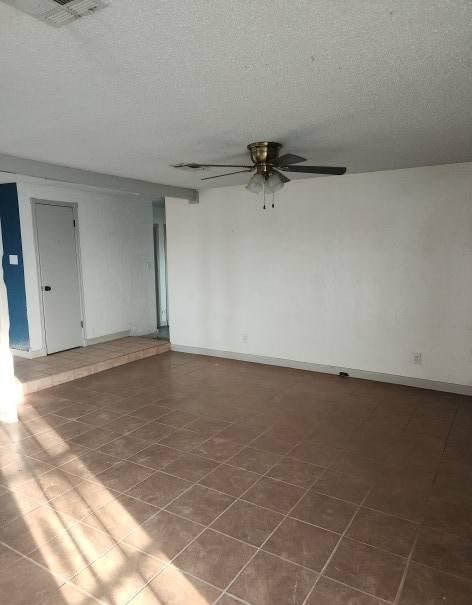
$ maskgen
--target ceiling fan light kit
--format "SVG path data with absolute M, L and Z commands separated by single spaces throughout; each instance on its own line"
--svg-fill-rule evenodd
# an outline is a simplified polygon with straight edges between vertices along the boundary
M 279 154 L 282 144 L 275 142 L 262 141 L 249 144 L 247 148 L 253 165 L 212 164 L 184 163 L 176 165 L 177 168 L 191 168 L 195 169 L 210 168 L 239 168 L 240 170 L 214 176 L 201 178 L 204 180 L 208 180 L 245 172 L 256 172 L 245 187 L 249 192 L 257 194 L 263 192 L 264 198 L 264 210 L 266 206 L 265 202 L 266 190 L 273 195 L 291 180 L 283 172 L 334 175 L 343 175 L 346 171 L 346 167 L 310 166 L 294 166 L 307 160 L 303 157 L 288 153 L 281 156 Z
M 259 194 L 262 190 L 264 186 L 264 178 L 262 174 L 256 173 L 257 174 L 253 175 L 246 186 L 247 190 L 252 193 Z

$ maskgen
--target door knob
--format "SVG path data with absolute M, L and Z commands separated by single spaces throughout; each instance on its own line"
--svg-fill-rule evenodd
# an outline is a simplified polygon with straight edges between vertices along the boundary
M 47 286 L 44 287 L 44 290 L 47 291 L 51 291 L 51 287 L 47 285 Z

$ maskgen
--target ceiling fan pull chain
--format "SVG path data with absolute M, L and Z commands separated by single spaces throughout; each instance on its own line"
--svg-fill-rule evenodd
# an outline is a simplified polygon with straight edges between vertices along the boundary
M 265 183 L 263 183 L 263 202 L 264 202 L 263 207 L 264 211 L 266 208 L 266 192 Z
M 276 194 L 272 193 L 272 208 L 275 208 L 275 195 Z

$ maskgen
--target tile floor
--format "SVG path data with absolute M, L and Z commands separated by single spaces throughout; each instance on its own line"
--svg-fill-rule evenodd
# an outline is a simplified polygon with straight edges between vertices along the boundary
M 168 343 L 145 337 L 126 337 L 98 344 L 66 351 L 47 356 L 30 359 L 14 357 L 15 376 L 23 386 L 23 393 L 29 393 L 34 392 L 73 380 L 140 359 L 170 350 Z
M 86 605 L 99 602 L 117 605 L 386 605 L 470 605 L 472 598 L 472 401 L 467 397 L 266 366 L 168 352 L 29 395 L 20 409 L 20 424 L 0 427 L 0 594 L 16 605 Z

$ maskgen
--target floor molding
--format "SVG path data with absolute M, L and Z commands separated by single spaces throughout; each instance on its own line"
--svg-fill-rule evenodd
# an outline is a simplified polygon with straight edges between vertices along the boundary
M 172 344 L 170 350 L 180 352 L 218 357 L 243 361 L 291 368 L 337 375 L 341 371 L 348 372 L 350 377 L 375 381 L 447 392 L 464 395 L 472 396 L 472 385 L 465 385 L 419 378 L 361 370 L 353 368 L 312 363 L 280 358 L 263 356 L 229 351 Z

